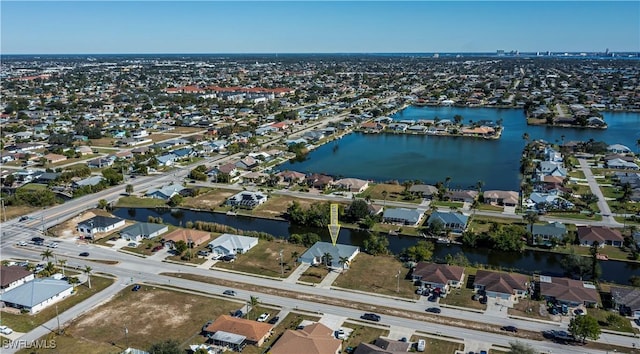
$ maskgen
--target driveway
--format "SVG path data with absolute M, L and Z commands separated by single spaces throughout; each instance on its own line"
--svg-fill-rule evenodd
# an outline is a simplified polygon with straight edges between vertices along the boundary
M 597 205 L 602 215 L 602 220 L 603 224 L 610 226 L 618 227 L 623 226 L 612 217 L 610 208 L 606 201 L 605 197 L 600 189 L 598 184 L 594 177 L 586 159 L 581 158 L 577 160 L 579 161 L 580 167 L 591 190 L 591 193 L 597 196 L 598 200 Z

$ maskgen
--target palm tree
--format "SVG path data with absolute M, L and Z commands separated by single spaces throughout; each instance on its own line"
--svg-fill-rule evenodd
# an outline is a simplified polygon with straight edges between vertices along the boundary
M 103 199 L 100 199 L 98 202 L 98 208 L 102 209 L 106 209 L 108 205 L 108 204 L 107 200 Z
M 46 249 L 40 254 L 43 260 L 49 261 L 50 258 L 53 258 L 53 253 L 50 249 Z
M 127 184 L 125 190 L 126 193 L 129 194 L 133 193 L 134 189 L 133 185 L 129 184 Z
M 295 263 L 293 264 L 297 266 L 297 261 L 300 256 L 299 252 L 295 251 L 294 250 L 291 254 L 291 258 L 292 258 L 294 262 Z
M 68 262 L 67 261 L 66 259 L 60 259 L 59 258 L 58 263 L 61 267 L 62 271 L 62 274 L 65 275 L 64 265 Z
M 324 253 L 322 258 L 323 258 L 324 263 L 326 267 L 330 267 L 330 266 L 332 263 L 333 257 L 330 253 L 326 252 L 327 253 Z
M 529 225 L 529 232 L 532 236 L 533 238 L 533 233 L 532 228 L 535 223 L 539 220 L 539 215 L 533 212 L 527 212 L 523 217 L 523 218 Z
M 383 190 L 382 193 L 381 193 L 384 199 L 383 204 L 383 208 L 386 207 L 386 200 L 388 193 L 386 190 Z
M 249 305 L 250 305 L 250 309 L 248 309 L 248 313 L 253 311 L 255 307 L 259 304 L 259 298 L 256 296 L 250 296 Z
M 338 262 L 340 264 L 343 269 L 344 269 L 347 264 L 348 266 L 349 260 L 349 258 L 344 256 L 340 256 Z
M 73 285 L 75 291 L 75 289 L 77 284 L 79 283 L 79 279 L 76 277 L 68 277 L 67 280 L 69 284 Z
M 452 178 L 449 176 L 448 175 L 445 179 L 445 186 L 448 191 L 449 189 L 449 184 Z
M 91 288 L 91 282 L 90 277 L 92 270 L 93 269 L 89 266 L 85 266 L 84 273 L 87 274 L 88 286 L 90 290 Z
M 482 189 L 484 185 L 484 182 L 482 180 L 478 180 L 476 184 L 476 186 L 478 193 L 482 193 Z
M 528 133 L 526 131 L 524 134 L 523 132 L 522 139 L 524 140 L 528 143 L 530 139 L 530 137 Z

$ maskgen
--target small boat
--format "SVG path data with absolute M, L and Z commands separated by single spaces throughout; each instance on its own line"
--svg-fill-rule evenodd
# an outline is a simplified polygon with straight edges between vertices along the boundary
M 437 238 L 436 241 L 436 243 L 441 244 L 449 244 L 452 242 L 447 238 Z
M 605 261 L 609 260 L 608 256 L 604 254 L 596 253 L 596 258 L 597 260 L 601 260 Z

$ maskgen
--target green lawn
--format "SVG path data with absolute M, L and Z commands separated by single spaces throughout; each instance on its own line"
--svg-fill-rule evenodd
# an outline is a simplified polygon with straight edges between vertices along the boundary
M 328 269 L 325 267 L 318 266 L 320 267 L 310 267 L 300 276 L 298 280 L 303 282 L 312 283 L 320 283 L 328 273 Z
M 608 186 L 600 186 L 600 188 L 605 198 L 613 198 L 617 199 L 622 197 L 622 192 L 618 187 Z
M 419 226 L 417 227 L 408 226 L 391 224 L 380 223 L 376 223 L 370 231 L 377 232 L 387 234 L 390 232 L 396 232 L 399 234 L 413 236 L 418 236 L 420 232 Z
M 50 320 L 56 316 L 56 306 L 51 306 L 44 309 L 35 315 L 25 314 L 17 314 L 2 312 L 2 324 L 7 326 L 18 332 L 27 332 Z M 94 275 L 91 278 L 92 289 L 88 289 L 88 284 L 81 284 L 76 287 L 76 293 L 69 297 L 57 303 L 58 312 L 61 313 L 85 300 L 89 297 L 103 290 L 115 281 L 110 278 L 99 277 Z
M 598 250 L 599 253 L 607 255 L 610 259 L 629 260 L 630 253 L 621 250 L 620 248 L 611 246 L 605 246 Z M 578 245 L 570 245 L 566 246 L 560 246 L 556 247 L 555 251 L 562 253 L 569 253 L 572 249 L 577 255 L 591 256 L 590 247 L 586 247 Z
M 375 293 L 412 299 L 417 299 L 418 297 L 415 293 L 416 288 L 411 280 L 406 279 L 409 272 L 395 257 L 389 256 L 374 256 L 360 252 L 356 257 L 347 271 L 341 274 L 333 284 L 338 287 Z M 397 276 L 400 270 L 400 277 L 399 282 Z
M 19 188 L 19 189 L 24 190 L 36 190 L 34 191 L 44 190 L 48 189 L 48 186 L 44 184 L 32 183 L 28 183 Z
M 216 263 L 215 267 L 261 275 L 276 277 L 280 277 L 283 270 L 285 278 L 293 271 L 294 262 L 293 253 L 297 252 L 298 255 L 302 255 L 306 249 L 304 246 L 285 242 L 284 240 L 277 239 L 272 241 L 263 240 L 259 240 L 258 244 L 246 253 L 237 256 L 235 262 L 220 262 Z M 280 252 L 282 249 L 283 266 L 280 265 Z
M 591 309 L 587 309 L 587 314 L 597 319 L 602 328 L 604 329 L 623 332 L 634 333 L 634 329 L 631 325 L 631 320 L 620 316 L 616 318 L 618 318 L 620 322 L 616 323 L 608 323 L 607 317 L 612 314 L 616 315 L 617 312 L 608 311 L 603 309 L 593 309 L 589 308 Z
M 473 290 L 468 288 L 464 287 L 460 289 L 452 289 L 450 293 L 446 297 L 440 299 L 440 303 L 442 304 L 461 307 L 482 310 L 486 310 L 486 304 L 482 304 L 478 301 L 474 301 L 472 298 L 474 294 Z
M 346 348 L 350 346 L 355 348 L 361 343 L 372 343 L 373 341 L 381 336 L 387 336 L 390 332 L 387 330 L 370 327 L 362 325 L 356 325 L 348 324 L 344 327 L 348 327 L 354 329 L 349 337 L 343 344 L 343 348 Z
M 459 202 L 441 201 L 434 201 L 429 205 L 434 206 L 441 207 L 456 208 L 460 209 L 463 207 L 463 203 Z
M 132 196 L 122 196 L 118 201 L 116 206 L 118 207 L 141 208 L 145 208 L 162 207 L 167 205 L 165 201 L 161 199 L 151 198 L 144 198 Z
M 451 354 L 464 349 L 464 344 L 445 340 L 446 339 L 438 339 L 430 337 L 425 337 L 413 335 L 410 340 L 413 342 L 416 342 L 421 339 L 425 340 L 426 344 L 425 352 L 432 354 Z
M 401 185 L 393 184 L 376 184 L 369 187 L 369 188 L 359 195 L 359 197 L 365 198 L 369 197 L 374 200 L 393 201 L 402 201 L 415 203 L 419 203 L 423 200 L 421 198 L 417 198 L 412 200 L 405 200 L 402 193 L 405 189 L 405 187 Z M 386 192 L 386 198 L 383 193 Z

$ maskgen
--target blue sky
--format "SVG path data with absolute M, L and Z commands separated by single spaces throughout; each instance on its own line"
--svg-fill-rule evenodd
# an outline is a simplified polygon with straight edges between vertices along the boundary
M 497 49 L 528 51 L 610 51 L 640 51 L 640 1 L 606 2 L 578 1 L 563 2 L 485 1 L 452 1 L 446 2 L 424 1 L 394 2 L 374 1 L 334 2 L 290 1 L 285 2 L 153 1 L 73 1 L 69 2 L 53 1 L 40 2 L 2 0 L 0 4 L 1 54 L 142 53 L 362 53 L 385 52 L 493 52 Z

